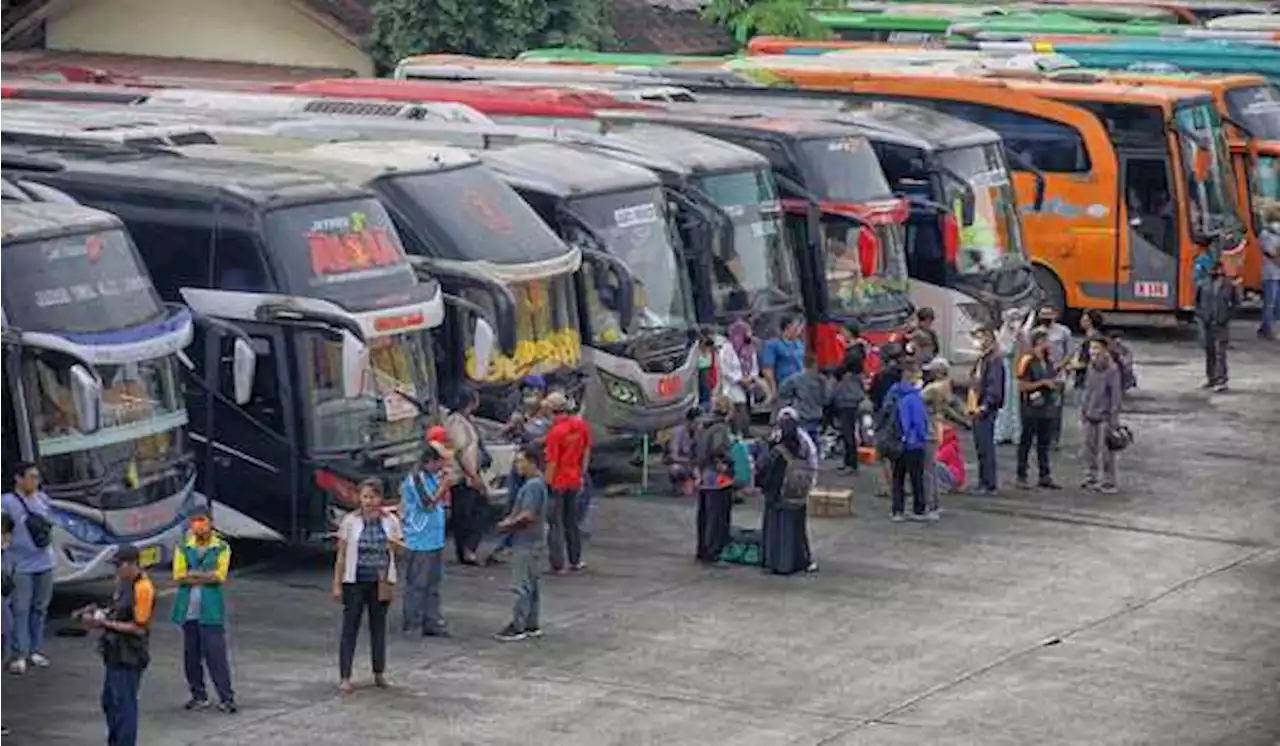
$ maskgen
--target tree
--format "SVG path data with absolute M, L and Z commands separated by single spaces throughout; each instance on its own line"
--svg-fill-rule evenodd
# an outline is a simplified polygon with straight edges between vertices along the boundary
M 704 17 L 712 22 L 726 26 L 739 44 L 745 44 L 753 35 L 772 35 L 811 39 L 825 38 L 828 34 L 825 28 L 809 13 L 811 3 L 804 0 L 712 0 L 704 10 Z
M 552 46 L 570 46 L 593 49 L 611 37 L 604 0 L 375 0 L 372 6 L 374 25 L 365 46 L 380 66 L 390 67 L 407 55 L 444 52 L 487 57 L 512 57 L 531 47 Z

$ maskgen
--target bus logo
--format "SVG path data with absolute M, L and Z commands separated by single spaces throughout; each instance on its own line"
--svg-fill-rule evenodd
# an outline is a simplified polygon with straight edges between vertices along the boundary
M 673 396 L 679 392 L 680 388 L 680 379 L 678 375 L 669 375 L 661 377 L 657 384 L 657 392 L 659 396 L 666 398 Z

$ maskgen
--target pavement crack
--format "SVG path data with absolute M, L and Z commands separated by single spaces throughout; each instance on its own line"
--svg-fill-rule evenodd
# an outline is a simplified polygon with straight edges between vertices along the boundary
M 849 734 L 872 724 L 888 721 L 897 715 L 929 699 L 951 690 L 1005 665 L 1033 654 L 1049 645 L 1061 644 L 1076 636 L 1124 616 L 1146 608 L 1159 601 L 1207 579 L 1252 562 L 1267 555 L 1280 553 L 1280 548 L 1260 548 L 1229 561 L 1184 579 L 1145 599 L 1124 605 L 1115 611 L 1085 622 L 1043 640 L 1009 652 L 944 682 L 937 684 L 909 697 L 879 714 L 865 719 L 843 730 L 829 735 L 818 741 L 814 746 L 827 746 Z

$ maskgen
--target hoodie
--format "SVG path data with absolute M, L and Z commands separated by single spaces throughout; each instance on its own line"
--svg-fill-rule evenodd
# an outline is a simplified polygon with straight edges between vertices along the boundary
M 1112 359 L 1090 362 L 1085 376 L 1080 406 L 1083 419 L 1091 423 L 1108 423 L 1112 428 L 1117 427 L 1122 400 L 1123 386 L 1120 365 Z
M 899 382 L 890 389 L 898 395 L 898 417 L 903 436 L 904 449 L 908 451 L 924 449 L 930 434 L 930 426 L 928 414 L 919 389 L 909 382 Z

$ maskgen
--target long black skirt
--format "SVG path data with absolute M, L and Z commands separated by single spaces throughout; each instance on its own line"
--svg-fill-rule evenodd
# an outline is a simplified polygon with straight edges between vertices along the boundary
M 721 553 L 730 541 L 733 500 L 733 488 L 728 487 L 716 489 L 700 489 L 697 516 L 697 543 L 696 556 L 699 561 L 709 563 L 718 561 Z
M 765 569 L 777 574 L 787 575 L 806 570 L 812 562 L 807 534 L 807 507 L 769 504 L 765 506 L 762 533 L 762 564 Z

